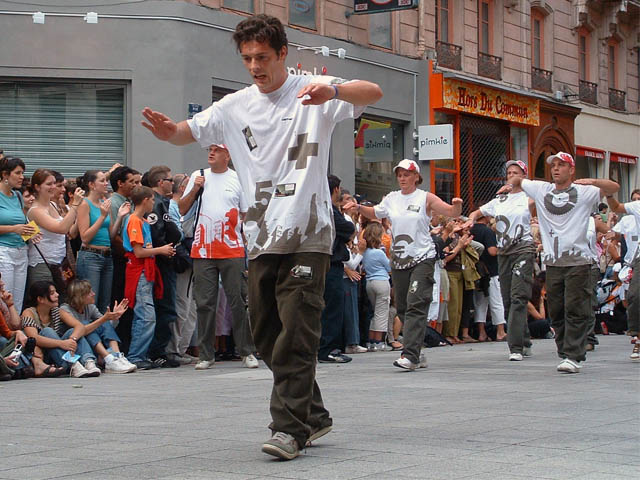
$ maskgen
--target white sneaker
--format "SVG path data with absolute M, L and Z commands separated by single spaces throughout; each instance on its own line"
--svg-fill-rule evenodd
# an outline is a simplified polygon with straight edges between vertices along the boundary
M 517 353 L 511 353 L 509 356 L 509 361 L 522 361 L 523 359 L 523 354 Z
M 118 361 L 126 365 L 130 368 L 130 372 L 133 372 L 137 370 L 137 366 L 126 358 L 123 353 L 119 352 L 119 353 L 113 355 L 117 355 Z
M 351 345 L 346 347 L 345 352 L 347 354 L 355 354 L 364 353 L 368 352 L 368 349 L 359 345 Z
M 632 352 L 631 356 L 630 354 L 630 359 L 635 360 L 639 360 L 640 358 L 640 343 L 638 342 L 637 341 L 634 345 Z
M 72 366 L 70 370 L 70 376 L 74 378 L 85 378 L 89 376 L 89 373 L 85 367 L 78 361 L 72 365 Z
M 368 348 L 368 352 L 376 352 L 378 351 L 377 344 L 373 343 L 369 343 L 367 344 Z
M 421 353 L 419 357 L 419 368 L 426 368 L 428 367 L 426 355 L 423 353 Z
M 244 357 L 243 356 L 242 362 L 242 366 L 248 368 L 257 368 L 259 367 L 259 363 L 255 356 L 251 354 Z
M 581 367 L 578 363 L 571 360 L 567 358 L 562 361 L 557 367 L 557 371 L 563 373 L 579 373 L 581 368 Z
M 212 359 L 212 361 L 200 360 L 195 366 L 195 370 L 204 370 L 209 369 L 213 367 L 215 363 Z
M 525 357 L 531 357 L 532 355 L 532 347 L 523 347 L 523 350 L 522 355 Z
M 112 362 L 105 364 L 105 373 L 114 374 L 124 374 L 132 372 L 136 369 L 135 365 L 131 365 L 122 357 L 117 357 Z
M 406 370 L 410 371 L 414 371 L 418 366 L 418 364 L 414 364 L 408 359 L 404 357 L 400 357 L 400 358 L 395 361 L 394 361 L 393 365 Z
M 89 377 L 96 377 L 100 376 L 101 372 L 99 368 L 97 366 L 94 360 L 87 360 L 84 366 L 88 373 L 86 376 Z

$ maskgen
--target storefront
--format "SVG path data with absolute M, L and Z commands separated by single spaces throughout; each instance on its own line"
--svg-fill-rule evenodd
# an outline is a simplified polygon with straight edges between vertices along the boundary
M 510 159 L 521 160 L 531 166 L 530 156 L 533 128 L 540 126 L 540 100 L 535 97 L 493 87 L 456 74 L 442 73 L 431 73 L 430 78 L 430 124 L 452 124 L 454 132 L 454 159 L 432 161 L 431 176 L 431 190 L 448 202 L 455 196 L 460 196 L 464 201 L 463 212 L 467 213 L 490 200 L 504 182 L 506 161 Z

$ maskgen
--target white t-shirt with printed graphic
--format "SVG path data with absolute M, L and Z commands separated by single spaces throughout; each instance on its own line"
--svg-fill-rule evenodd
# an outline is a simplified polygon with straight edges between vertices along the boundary
M 636 259 L 640 256 L 640 244 L 638 241 L 638 237 L 640 234 L 640 199 L 635 201 L 626 203 L 624 205 L 626 212 L 630 214 L 629 217 L 635 218 L 636 226 L 635 234 L 630 235 L 631 239 L 631 243 L 625 235 L 625 241 L 627 241 L 628 252 L 631 250 L 632 252 L 631 254 L 627 253 L 627 256 L 625 256 L 625 262 L 628 255 L 630 258 L 629 263 Z M 634 246 L 629 244 L 634 242 Z M 633 241 L 635 236 L 635 242 Z
M 334 235 L 333 216 L 327 177 L 330 144 L 332 131 L 338 122 L 361 115 L 365 109 L 336 99 L 317 106 L 305 106 L 297 96 L 300 89 L 310 83 L 342 83 L 341 79 L 333 77 L 288 75 L 284 84 L 276 91 L 264 95 L 254 85 L 228 95 L 187 121 L 193 136 L 203 147 L 223 143 L 227 145 L 242 188 L 245 193 L 249 206 L 244 226 L 250 260 L 262 254 L 283 254 L 297 252 L 315 252 L 331 254 Z
M 390 218 L 392 229 L 391 265 L 395 269 L 408 269 L 426 259 L 435 257 L 436 249 L 430 234 L 430 227 L 431 217 L 426 214 L 427 191 L 417 189 L 413 193 L 405 195 L 398 191 L 390 192 L 374 209 L 377 218 Z
M 223 173 L 213 173 L 210 168 L 204 171 L 205 181 L 201 201 L 199 217 L 195 224 L 193 245 L 190 253 L 192 258 L 220 259 L 229 258 L 241 258 L 245 256 L 244 244 L 241 232 L 240 214 L 246 212 L 248 208 L 246 200 L 235 171 L 229 169 Z M 196 170 L 191 175 L 183 196 L 187 195 L 193 188 L 196 176 L 200 176 L 200 170 Z
M 499 195 L 488 203 L 479 208 L 483 215 L 494 217 L 496 224 L 496 235 L 499 254 L 504 255 L 525 249 L 529 249 L 533 248 L 533 238 L 531 233 L 530 224 L 531 217 L 529 207 L 529 198 L 525 192 L 520 192 L 504 195 Z
M 562 190 L 557 190 L 555 184 L 525 179 L 522 182 L 522 188 L 536 203 L 543 248 L 542 260 L 548 266 L 570 266 L 590 264 L 596 260 L 588 243 L 587 235 L 590 214 L 597 209 L 597 205 L 600 199 L 600 189 L 590 185 L 571 184 L 569 188 Z

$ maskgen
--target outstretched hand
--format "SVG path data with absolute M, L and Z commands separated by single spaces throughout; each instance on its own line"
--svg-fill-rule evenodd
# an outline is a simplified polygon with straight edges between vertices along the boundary
M 331 85 L 315 83 L 307 85 L 300 90 L 297 95 L 297 98 L 301 98 L 308 96 L 309 98 L 303 99 L 302 104 L 305 105 L 320 105 L 334 98 L 336 93 L 334 88 Z
M 145 107 L 141 113 L 148 122 L 149 123 L 142 121 L 141 124 L 150 131 L 157 138 L 164 141 L 167 141 L 175 135 L 178 129 L 177 124 L 167 116 L 160 112 L 153 111 L 149 107 Z

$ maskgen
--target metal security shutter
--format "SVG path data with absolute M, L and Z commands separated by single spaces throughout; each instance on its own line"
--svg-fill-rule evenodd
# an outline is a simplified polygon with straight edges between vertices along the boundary
M 460 190 L 464 203 L 464 209 L 467 214 L 494 198 L 496 191 L 504 184 L 505 170 L 505 163 L 509 154 L 509 127 L 507 123 L 470 116 L 462 115 L 460 121 Z
M 116 162 L 125 164 L 124 121 L 124 85 L 77 83 L 52 83 L 0 82 L 0 146 L 6 154 L 21 157 L 26 164 L 28 176 L 37 168 L 47 168 L 59 171 L 66 177 L 76 177 L 91 169 L 107 170 Z

